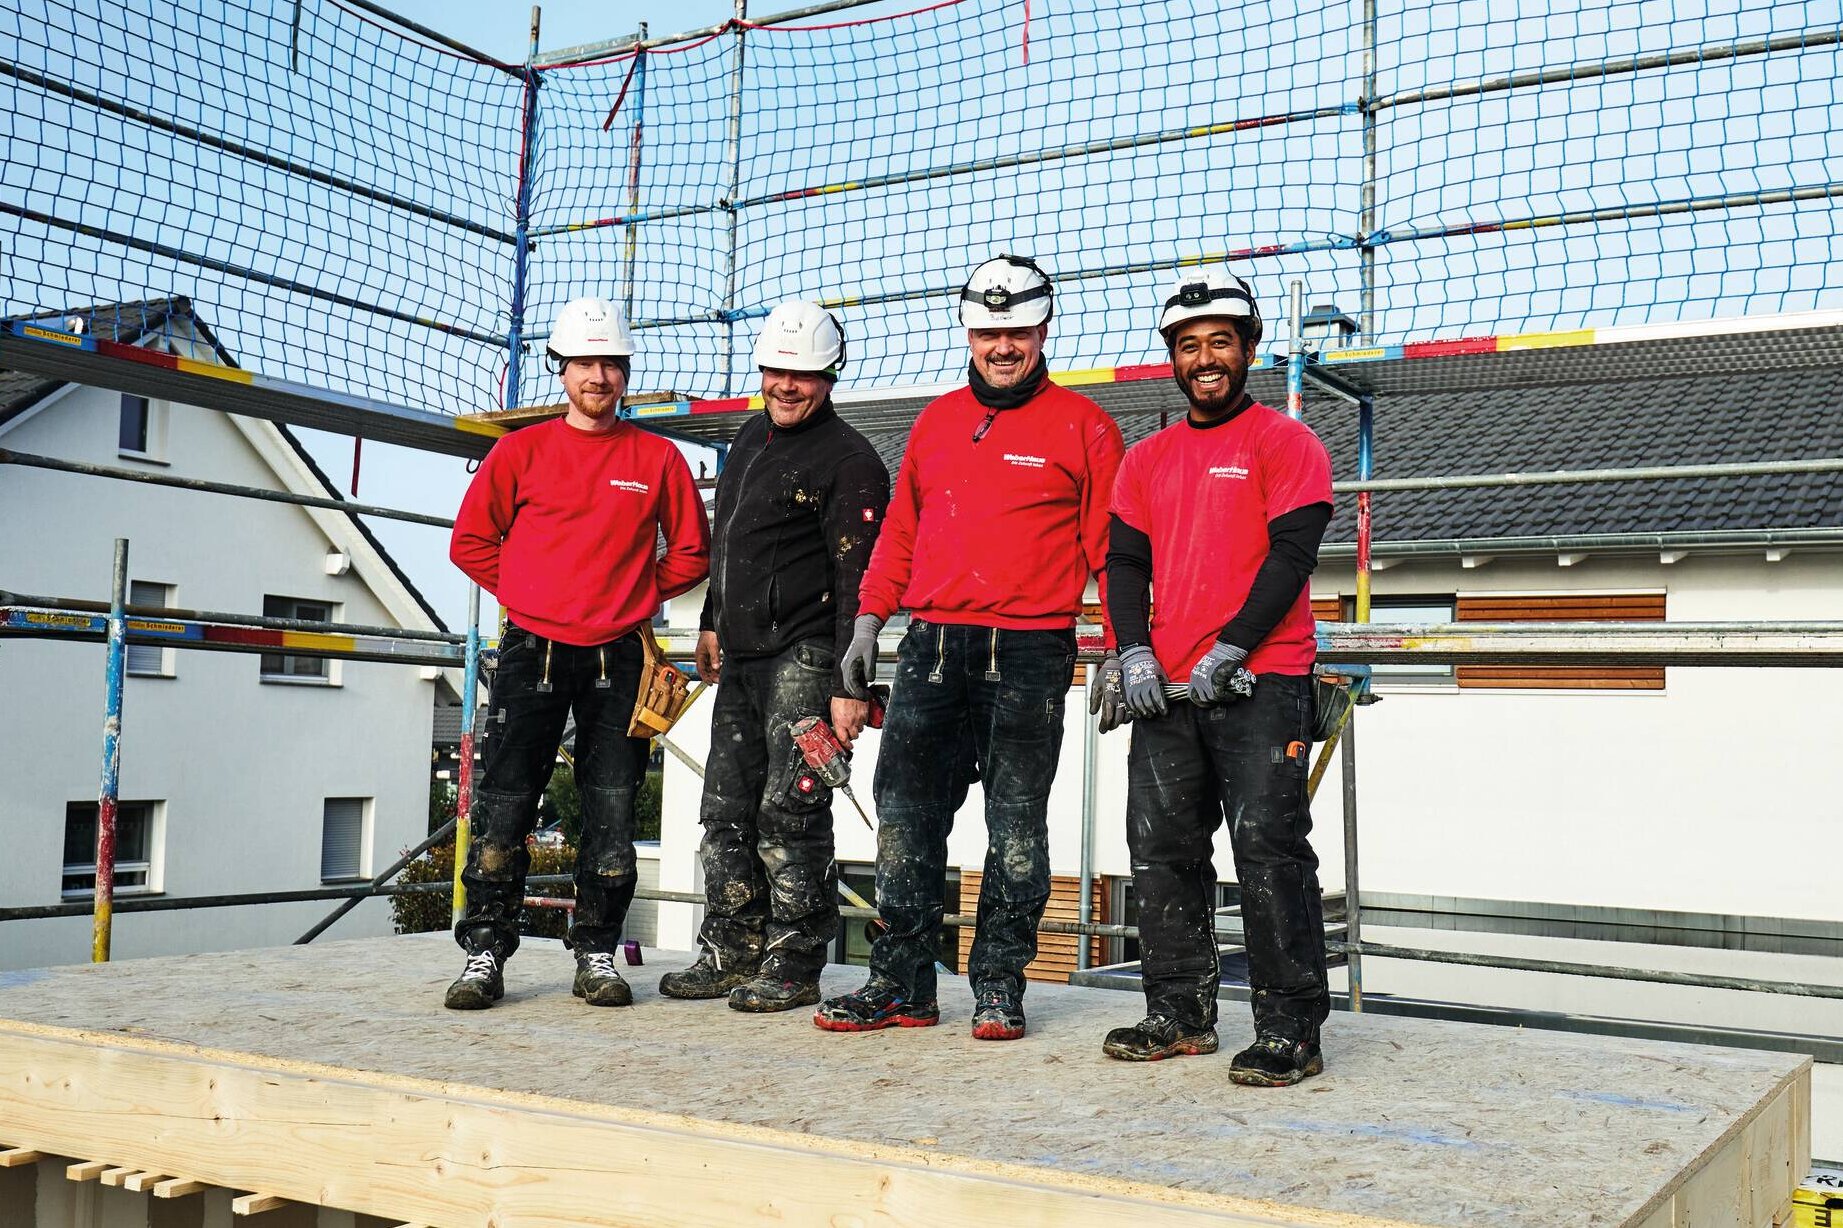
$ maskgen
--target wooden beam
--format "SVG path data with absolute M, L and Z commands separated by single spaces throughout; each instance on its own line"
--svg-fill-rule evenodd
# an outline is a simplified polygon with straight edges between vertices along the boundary
M 0 1119 L 23 1127 L 50 1149 L 105 1150 L 140 1165 L 108 1172 L 183 1171 L 219 1187 L 269 1191 L 235 1200 L 250 1209 L 295 1201 L 414 1223 L 645 1223 L 667 1228 L 691 1224 L 828 1223 L 848 1216 L 891 1227 L 957 1221 L 1056 1225 L 1060 1228 L 1270 1228 L 1274 1223 L 1381 1226 L 1390 1221 L 1323 1215 L 1256 1199 L 1072 1174 L 1051 1185 L 1044 1169 L 963 1157 L 901 1144 L 873 1144 L 582 1102 L 232 1053 L 141 1038 L 6 1021 L 0 1024 L 0 1067 L 34 1076 L 0 1082 Z M 699 1190 L 694 1210 L 685 1201 L 690 1188 Z
M 281 1208 L 289 1204 L 290 1200 L 279 1196 L 255 1193 L 235 1197 L 232 1201 L 232 1211 L 234 1216 L 250 1216 Z
M 202 1193 L 212 1187 L 208 1183 L 184 1178 L 170 1178 L 158 1182 L 152 1188 L 153 1197 L 161 1199 L 175 1199 Z
M 101 1173 L 111 1167 L 107 1162 L 92 1162 L 85 1162 L 73 1163 L 66 1168 L 66 1179 L 75 1182 L 84 1182 L 98 1179 Z
M 34 1164 L 45 1157 L 43 1152 L 25 1148 L 13 1148 L 0 1151 L 0 1168 L 11 1168 Z
M 124 1180 L 123 1188 L 131 1192 L 146 1192 L 153 1188 L 156 1184 L 169 1179 L 167 1174 L 151 1172 L 139 1172 L 131 1175 Z
M 105 1169 L 99 1176 L 99 1180 L 104 1186 L 120 1187 L 127 1177 L 141 1170 L 131 1166 L 125 1167 L 118 1166 Z

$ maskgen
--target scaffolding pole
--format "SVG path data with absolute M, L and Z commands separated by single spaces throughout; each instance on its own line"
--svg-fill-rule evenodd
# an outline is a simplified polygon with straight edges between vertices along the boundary
M 1356 567 L 1356 588 L 1354 618 L 1357 623 L 1366 623 L 1370 620 L 1371 604 L 1373 527 L 1370 489 L 1360 489 L 1357 494 Z M 1374 396 L 1366 393 L 1361 395 L 1358 402 L 1358 445 L 1357 468 L 1359 483 L 1368 484 L 1373 476 L 1373 436 Z
M 537 55 L 542 8 L 535 5 L 531 8 L 529 52 L 523 72 L 523 106 L 521 111 L 520 152 L 514 205 L 516 240 L 508 331 L 505 341 L 507 349 L 507 370 L 501 408 L 511 410 L 519 406 L 530 255 L 530 210 L 532 171 L 537 124 L 539 76 L 534 66 Z
M 105 682 L 105 716 L 95 849 L 92 962 L 107 963 L 111 955 L 115 859 L 119 797 L 120 741 L 122 729 L 126 639 L 126 612 L 128 585 L 128 539 L 115 539 L 110 610 L 108 618 Z
M 1303 303 L 1303 283 L 1295 279 L 1291 284 L 1289 314 L 1290 329 L 1286 377 L 1286 414 L 1296 420 L 1303 420 L 1304 385 L 1307 357 L 1302 335 Z
M 1347 952 L 1347 972 L 1350 1006 L 1353 1012 L 1362 1012 L 1363 978 L 1361 944 L 1361 906 L 1359 888 L 1358 823 L 1358 802 L 1356 778 L 1355 707 L 1353 702 L 1340 729 L 1342 741 L 1341 754 L 1345 875 L 1345 912 L 1346 938 L 1351 947 Z
M 635 93 L 628 182 L 628 208 L 631 215 L 639 211 L 641 163 L 643 150 L 644 112 L 647 56 L 636 51 L 636 62 L 633 67 Z M 631 322 L 634 312 L 638 235 L 638 222 L 629 222 L 625 228 L 623 298 L 624 317 Z M 649 24 L 643 21 L 638 26 L 636 45 L 645 42 Z
M 728 243 L 725 290 L 721 315 L 725 325 L 726 343 L 724 357 L 723 396 L 733 395 L 738 266 L 740 170 L 745 58 L 745 23 L 747 18 L 747 0 L 734 0 L 735 41 L 731 74 L 727 145 L 729 172 L 728 190 L 723 204 L 728 214 Z
M 42 456 L 0 448 L 0 463 L 202 492 L 221 494 L 263 501 L 366 515 L 441 528 L 453 528 L 453 520 L 383 506 L 360 503 L 334 497 L 309 496 L 214 481 L 138 471 Z
M 1364 0 L 1362 38 L 1362 96 L 1360 100 L 1364 155 L 1364 175 L 1361 189 L 1359 222 L 1360 332 L 1363 345 L 1375 345 L 1376 250 L 1371 240 L 1377 224 L 1376 202 L 1378 171 L 1377 29 L 1377 0 Z
M 468 622 L 461 701 L 462 705 L 456 802 L 456 847 L 453 872 L 452 919 L 458 924 L 465 914 L 466 896 L 463 874 L 471 841 L 471 810 L 473 791 L 475 724 L 480 658 L 479 616 L 481 588 L 477 583 L 469 583 Z

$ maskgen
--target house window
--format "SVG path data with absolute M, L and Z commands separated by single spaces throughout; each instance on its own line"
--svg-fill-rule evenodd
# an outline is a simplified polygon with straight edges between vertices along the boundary
M 841 918 L 839 937 L 834 941 L 832 962 L 867 966 L 877 926 L 873 920 Z M 848 887 L 874 906 L 876 898 L 874 865 L 859 863 L 840 863 L 837 868 L 839 884 Z M 937 960 L 951 972 L 959 971 L 960 931 L 943 925 L 936 938 Z M 946 871 L 943 900 L 946 913 L 959 912 L 960 892 L 960 871 L 950 868 Z
M 305 657 L 282 653 L 262 653 L 260 660 L 260 676 L 263 681 L 329 684 L 333 681 L 327 658 Z M 263 616 L 270 618 L 288 619 L 324 623 L 334 621 L 334 605 L 329 602 L 269 595 L 264 595 Z
M 1461 595 L 1457 602 L 1456 620 L 1462 622 L 1574 621 L 1657 622 L 1666 619 L 1665 593 L 1633 593 L 1617 594 L 1568 592 L 1540 594 L 1493 594 Z M 1472 689 L 1663 690 L 1667 679 L 1664 665 L 1619 666 L 1613 665 L 1547 666 L 1512 663 L 1460 666 L 1456 674 L 1459 687 Z
M 120 401 L 118 420 L 118 451 L 124 458 L 145 462 L 164 463 L 167 428 L 168 404 L 164 402 L 130 394 L 122 394 Z
M 114 882 L 117 893 L 144 893 L 160 891 L 161 803 L 153 801 L 120 801 L 117 810 Z M 96 881 L 96 846 L 99 808 L 96 802 L 72 802 L 66 806 L 64 862 L 62 869 L 62 896 L 76 899 L 93 893 Z
M 131 642 L 126 647 L 125 671 L 132 676 L 155 677 L 174 677 L 174 649 L 155 644 L 140 644 Z M 168 607 L 171 603 L 173 589 L 169 585 L 139 580 L 130 582 L 128 602 L 131 606 Z
M 371 811 L 371 798 L 325 798 L 323 814 L 323 831 L 321 865 L 321 881 L 328 882 L 369 878 L 369 818 Z
M 119 449 L 125 453 L 148 454 L 150 408 L 147 398 L 124 393 L 121 398 L 119 429 Z
M 1450 624 L 1455 621 L 1455 603 L 1452 597 L 1391 597 L 1373 598 L 1371 608 L 1371 622 L 1390 625 L 1423 626 Z M 1450 664 L 1413 662 L 1372 665 L 1372 675 L 1377 683 L 1385 685 L 1418 684 L 1451 684 L 1454 678 L 1454 667 Z

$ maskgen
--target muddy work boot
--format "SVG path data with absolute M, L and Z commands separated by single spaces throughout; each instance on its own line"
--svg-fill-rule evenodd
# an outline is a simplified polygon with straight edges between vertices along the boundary
M 783 979 L 781 974 L 767 969 L 733 989 L 728 995 L 728 1006 L 734 1010 L 755 1013 L 773 1013 L 816 1004 L 820 1001 L 820 990 L 816 979 Z
M 625 1006 L 633 1004 L 632 989 L 617 971 L 614 954 L 605 952 L 580 953 L 577 958 L 577 970 L 572 988 L 573 995 L 594 1006 Z
M 489 1008 L 504 996 L 503 965 L 492 951 L 483 951 L 469 955 L 461 975 L 447 989 L 444 1002 L 445 1008 L 457 1010 L 479 1010 Z
M 975 1010 L 972 1021 L 972 1037 L 984 1040 L 1014 1040 L 1025 1036 L 1026 1020 L 1018 996 L 1008 987 L 1000 985 L 989 985 L 977 991 Z
M 1165 1015 L 1151 1014 L 1135 1026 L 1112 1029 L 1104 1040 L 1103 1051 L 1108 1057 L 1129 1061 L 1156 1061 L 1175 1056 L 1203 1055 L 1216 1053 L 1220 1043 L 1213 1027 L 1188 1025 Z
M 1320 1046 L 1316 1037 L 1298 1041 L 1278 1029 L 1262 1029 L 1253 1044 L 1234 1057 L 1229 1073 L 1232 1082 L 1252 1086 L 1279 1087 L 1294 1085 L 1306 1078 L 1321 1073 L 1324 1067 Z
M 662 995 L 680 999 L 709 999 L 722 997 L 751 979 L 752 970 L 745 968 L 723 968 L 712 951 L 704 950 L 693 965 L 681 971 L 666 973 L 661 979 L 659 986 Z
M 880 1030 L 892 1027 L 928 1027 L 939 1023 L 939 1012 L 936 1003 L 909 1002 L 897 987 L 873 979 L 863 988 L 852 993 L 826 1000 L 813 1017 L 814 1024 L 823 1030 L 839 1032 L 856 1032 Z

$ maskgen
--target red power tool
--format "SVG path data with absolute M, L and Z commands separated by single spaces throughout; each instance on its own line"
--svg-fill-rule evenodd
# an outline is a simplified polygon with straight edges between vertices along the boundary
M 830 723 L 818 716 L 809 716 L 789 725 L 790 733 L 806 764 L 821 783 L 844 792 L 869 829 L 874 826 L 850 787 L 850 754 L 839 741 Z M 872 687 L 868 727 L 881 728 L 888 694 L 887 687 Z

